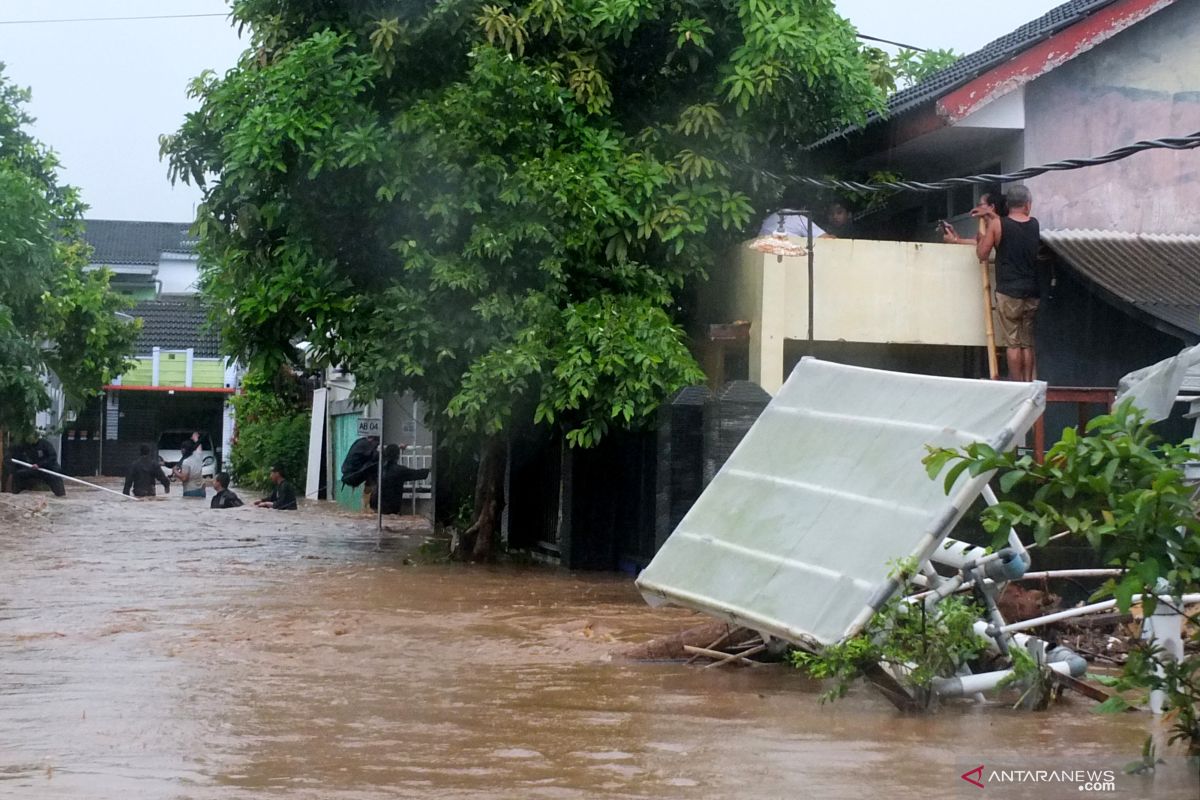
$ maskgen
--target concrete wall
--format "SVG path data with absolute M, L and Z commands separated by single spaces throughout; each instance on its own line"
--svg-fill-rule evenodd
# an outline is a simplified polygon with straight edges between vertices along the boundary
M 1141 139 L 1190 134 L 1200 128 L 1200 0 L 1181 0 L 1033 82 L 1026 89 L 1025 163 L 1036 165 L 1071 157 L 1097 155 Z M 1194 151 L 1147 151 L 1113 164 L 1041 176 L 1026 182 L 1034 194 L 1034 214 L 1046 228 L 1090 228 L 1162 233 L 1200 233 L 1200 154 Z
M 814 335 L 815 341 L 982 347 L 986 344 L 980 268 L 972 248 L 956 245 L 838 239 L 819 239 L 814 248 Z M 788 257 L 780 264 L 775 256 L 760 254 L 743 245 L 730 269 L 717 270 L 718 277 L 701 289 L 702 323 L 750 322 L 750 379 L 772 394 L 783 384 L 786 341 L 806 340 L 808 325 L 807 257 Z

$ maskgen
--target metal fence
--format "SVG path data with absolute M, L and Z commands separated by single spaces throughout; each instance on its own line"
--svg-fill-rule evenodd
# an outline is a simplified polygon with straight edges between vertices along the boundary
M 413 469 L 432 469 L 433 463 L 433 447 L 428 445 L 424 446 L 411 445 L 401 451 L 399 459 L 400 465 Z M 432 496 L 433 487 L 431 475 L 423 479 L 410 482 L 413 514 L 417 513 L 417 499 L 429 500 Z

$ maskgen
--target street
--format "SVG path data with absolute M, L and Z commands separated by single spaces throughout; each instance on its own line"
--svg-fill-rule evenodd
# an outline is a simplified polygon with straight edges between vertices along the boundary
M 306 506 L 297 514 L 248 508 L 217 512 L 175 496 L 135 503 L 71 485 L 64 501 L 42 492 L 0 496 L 0 797 L 25 798 L 533 798 L 862 797 L 885 792 L 889 798 L 958 797 L 961 772 L 983 759 L 999 762 L 1059 758 L 1063 764 L 1136 758 L 1149 717 L 1099 718 L 1078 698 L 1040 715 L 964 704 L 924 717 L 903 717 L 866 689 L 834 704 L 818 704 L 820 687 L 786 666 L 703 670 L 677 663 L 630 664 L 612 656 L 617 649 L 703 621 L 687 611 L 647 608 L 626 576 L 574 574 L 543 566 L 490 567 L 405 563 L 423 536 L 389 532 L 378 550 L 373 520 Z M 1173 789 L 1148 785 L 1146 797 L 1175 797 Z

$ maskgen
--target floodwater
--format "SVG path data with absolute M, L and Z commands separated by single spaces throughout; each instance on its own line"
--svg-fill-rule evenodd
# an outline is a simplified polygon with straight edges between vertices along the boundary
M 983 763 L 1060 769 L 1125 763 L 1136 756 L 1151 725 L 1148 715 L 1097 718 L 1080 699 L 1038 714 L 961 704 L 927 717 L 903 717 L 866 688 L 835 704 L 819 704 L 820 687 L 784 666 L 703 670 L 677 663 L 628 663 L 612 656 L 616 649 L 704 621 L 690 612 L 645 607 L 628 576 L 572 574 L 546 567 L 413 566 L 405 557 L 422 537 L 390 532 L 378 550 L 373 520 L 315 509 L 292 513 L 249 508 L 220 512 L 176 496 L 137 503 L 71 486 L 68 498 L 0 496 L 0 798 L 336 798 L 747 798 L 973 797 L 959 774 Z M 1185 779 L 1162 774 L 1119 796 L 1194 797 Z M 1016 796 L 1055 796 L 1041 788 Z

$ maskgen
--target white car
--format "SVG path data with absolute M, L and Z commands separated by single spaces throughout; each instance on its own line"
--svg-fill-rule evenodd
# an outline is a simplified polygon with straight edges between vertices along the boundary
M 158 440 L 158 453 L 164 472 L 170 480 L 175 480 L 171 469 L 180 462 L 182 455 L 181 446 L 184 441 L 191 439 L 192 430 L 169 430 L 161 433 Z M 216 473 L 216 455 L 213 449 L 210 437 L 202 432 L 200 436 L 200 446 L 203 452 L 202 478 L 211 479 Z

